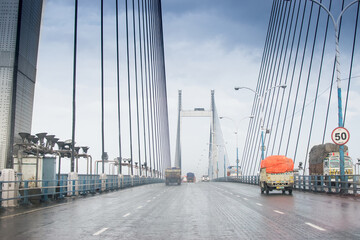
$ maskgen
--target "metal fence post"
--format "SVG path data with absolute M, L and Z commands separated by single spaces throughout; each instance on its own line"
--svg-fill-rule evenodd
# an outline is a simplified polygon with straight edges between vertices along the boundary
M 303 176 L 303 191 L 307 190 L 306 189 L 306 178 L 307 177 Z
M 29 203 L 28 194 L 28 182 L 30 181 L 26 180 L 24 182 L 24 197 L 23 202 L 24 204 L 28 204 Z
M 2 205 L 2 184 L 4 183 L 0 182 L 0 209 Z
M 338 176 L 335 176 L 336 188 L 336 193 L 339 193 L 339 184 L 338 180 L 339 180 Z
M 75 196 L 75 180 L 72 180 L 72 196 Z
M 45 181 L 43 182 L 44 186 L 43 191 L 44 189 L 44 193 L 43 197 L 44 201 L 47 201 L 48 199 L 48 193 L 47 195 L 48 191 L 48 187 L 47 189 L 48 185 L 48 181 Z
M 357 194 L 357 182 L 358 180 L 356 176 L 354 174 L 353 176 L 353 193 L 354 195 Z

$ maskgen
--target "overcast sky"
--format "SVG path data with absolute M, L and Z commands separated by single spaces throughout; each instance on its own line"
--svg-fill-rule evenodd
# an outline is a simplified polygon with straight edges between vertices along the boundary
M 167 84 L 172 162 L 174 161 L 177 117 L 177 98 L 179 89 L 183 90 L 183 109 L 192 109 L 196 107 L 210 108 L 210 91 L 215 89 L 215 99 L 219 116 L 225 116 L 234 119 L 239 127 L 239 144 L 241 157 L 249 120 L 238 121 L 250 115 L 254 95 L 250 91 L 236 92 L 233 87 L 237 85 L 255 88 L 256 86 L 272 3 L 270 0 L 163 0 L 162 0 Z M 33 123 L 33 133 L 44 132 L 55 134 L 63 140 L 71 138 L 72 64 L 73 19 L 73 0 L 47 0 L 44 11 L 38 61 L 38 66 Z M 100 14 L 99 1 L 91 0 L 79 0 L 79 21 L 78 76 L 77 145 L 90 145 L 90 152 L 96 160 L 101 158 L 100 97 L 100 84 Z M 106 114 L 105 147 L 110 159 L 117 157 L 116 86 L 115 81 L 115 48 L 114 11 L 115 1 L 105 0 L 105 101 Z M 207 154 L 209 135 L 210 119 L 183 119 L 182 146 L 183 172 L 193 171 L 199 175 L 207 173 Z M 231 165 L 235 165 L 235 124 L 229 120 L 223 119 L 222 128 Z M 120 1 L 120 18 L 124 18 L 124 1 Z M 123 41 L 124 27 L 119 31 Z M 352 105 L 356 117 L 358 109 Z M 127 80 L 123 73 L 121 81 Z M 124 55 L 120 61 L 125 60 Z M 126 118 L 123 123 L 127 125 Z M 125 149 L 124 155 L 128 154 Z

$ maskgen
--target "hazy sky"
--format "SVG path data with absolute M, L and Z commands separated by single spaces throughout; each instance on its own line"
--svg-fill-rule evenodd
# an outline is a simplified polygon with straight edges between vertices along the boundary
M 172 161 L 174 161 L 177 117 L 177 98 L 179 89 L 183 90 L 183 109 L 192 109 L 196 107 L 210 108 L 210 91 L 215 89 L 215 99 L 219 116 L 225 116 L 234 119 L 239 127 L 239 154 L 241 158 L 247 128 L 249 120 L 238 121 L 250 115 L 254 95 L 249 91 L 234 91 L 234 85 L 255 88 L 271 10 L 272 1 L 268 0 L 162 0 L 168 101 L 170 129 L 171 151 Z M 33 124 L 33 133 L 45 131 L 56 135 L 63 140 L 71 138 L 72 64 L 73 20 L 73 0 L 48 0 L 44 11 L 39 53 Z M 77 129 L 77 144 L 90 146 L 90 152 L 95 159 L 101 159 L 100 96 L 100 1 L 90 0 L 79 0 L 78 90 Z M 114 1 L 105 0 L 105 125 L 105 148 L 111 160 L 118 155 L 117 147 L 116 76 Z M 207 154 L 209 135 L 210 119 L 182 119 L 182 148 L 183 172 L 193 171 L 199 175 L 207 173 Z M 229 120 L 223 119 L 222 128 L 231 165 L 235 165 L 235 124 Z M 355 126 L 360 112 L 358 104 L 351 104 L 349 108 L 349 124 L 352 120 Z M 120 19 L 124 20 L 124 1 L 120 1 Z M 351 95 L 352 103 L 358 102 L 360 95 L 356 92 Z M 124 25 L 120 25 L 121 44 L 124 43 Z M 123 70 L 121 74 L 121 81 L 125 89 L 126 74 Z M 123 119 L 123 135 L 127 134 L 127 120 Z M 124 157 L 129 154 L 125 142 Z M 353 75 L 360 75 L 360 70 L 356 68 Z M 353 88 L 358 89 L 360 85 L 354 81 Z M 357 134 L 353 134 L 354 145 L 356 145 Z M 122 53 L 121 64 L 126 60 Z M 354 148 L 356 155 L 360 156 L 360 152 Z
M 249 115 L 253 95 L 249 93 L 239 94 L 233 91 L 233 85 L 245 84 L 250 87 L 255 87 L 272 1 L 224 1 L 208 0 L 204 1 L 168 0 L 163 2 L 163 15 L 166 69 L 168 92 L 170 130 L 172 159 L 174 155 L 177 111 L 177 89 L 183 89 L 183 109 L 191 109 L 195 107 L 210 108 L 210 90 L 215 89 L 216 104 L 220 114 L 236 119 Z M 73 1 L 48 0 L 45 6 L 40 44 L 33 124 L 33 133 L 45 131 L 56 135 L 63 139 L 71 139 L 71 101 L 72 65 Z M 80 1 L 79 6 L 78 88 L 77 133 L 77 145 L 90 145 L 90 152 L 96 160 L 101 158 L 100 128 L 100 93 L 99 88 L 100 78 L 99 55 L 100 13 L 98 1 Z M 113 79 L 115 75 L 114 13 L 113 9 L 115 1 L 105 1 L 105 63 L 106 133 L 105 148 L 111 160 L 117 156 L 116 94 L 113 90 L 115 83 Z M 207 162 L 206 153 L 210 123 L 210 119 L 184 119 L 182 135 L 183 162 L 184 172 L 190 171 L 206 173 Z M 235 165 L 235 143 L 234 126 L 229 122 L 224 125 L 224 135 L 228 140 L 228 154 Z M 240 130 L 244 134 L 248 121 L 243 121 Z M 120 1 L 120 11 L 123 18 L 124 1 Z M 243 144 L 243 139 L 239 139 L 239 144 Z

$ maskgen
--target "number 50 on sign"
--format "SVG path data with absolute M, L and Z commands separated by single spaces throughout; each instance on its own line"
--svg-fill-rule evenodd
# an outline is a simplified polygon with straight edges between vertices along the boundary
M 349 132 L 346 128 L 340 127 L 338 127 L 334 129 L 331 135 L 332 140 L 335 144 L 339 145 L 343 145 L 347 143 L 349 140 L 350 136 Z

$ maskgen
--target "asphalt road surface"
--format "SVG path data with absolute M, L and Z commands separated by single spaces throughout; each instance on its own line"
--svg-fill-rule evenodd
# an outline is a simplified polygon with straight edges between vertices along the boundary
M 341 197 L 333 195 L 308 193 L 294 191 L 292 196 L 274 192 L 267 196 L 261 194 L 258 186 L 234 183 L 190 183 L 179 186 L 166 186 L 162 184 L 149 185 L 81 198 L 63 203 L 55 204 L 41 208 L 20 208 L 13 212 L 6 210 L 0 217 L 0 239 L 149 239 L 279 239 L 360 239 L 360 200 L 353 197 Z

